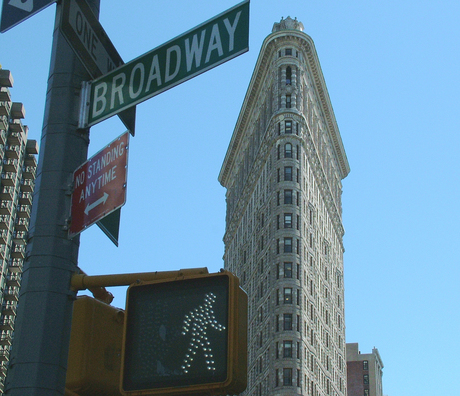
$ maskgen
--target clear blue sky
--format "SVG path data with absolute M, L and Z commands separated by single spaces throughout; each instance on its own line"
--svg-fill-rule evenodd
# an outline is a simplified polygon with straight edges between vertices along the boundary
M 212 273 L 223 267 L 223 237 L 225 225 L 225 191 L 217 179 L 263 40 L 282 17 L 297 17 L 314 40 L 352 172 L 343 182 L 347 342 L 359 342 L 361 352 L 367 353 L 377 346 L 384 361 L 384 393 L 390 396 L 455 394 L 457 388 L 460 322 L 459 307 L 459 181 L 460 1 L 299 1 L 251 0 L 250 51 L 235 59 L 139 105 L 137 109 L 137 133 L 130 146 L 127 204 L 122 209 L 120 247 L 116 248 L 95 225 L 82 233 L 79 265 L 89 274 L 154 271 L 206 266 Z M 101 22 L 124 60 L 129 61 L 235 5 L 233 1 L 101 0 Z M 0 63 L 14 75 L 13 100 L 24 102 L 30 138 L 40 140 L 55 9 L 54 5 L 0 36 Z M 118 119 L 113 118 L 92 128 L 90 154 L 95 153 L 125 130 Z M 115 305 L 124 307 L 124 288 L 114 288 Z

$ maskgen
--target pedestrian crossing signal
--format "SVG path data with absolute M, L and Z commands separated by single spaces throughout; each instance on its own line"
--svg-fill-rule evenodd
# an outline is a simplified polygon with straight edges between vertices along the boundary
M 155 281 L 131 285 L 128 290 L 127 295 L 125 326 L 122 356 L 121 390 L 124 395 L 233 394 L 241 393 L 246 387 L 247 379 L 247 295 L 239 286 L 238 278 L 226 271 L 214 274 L 208 274 L 172 280 Z

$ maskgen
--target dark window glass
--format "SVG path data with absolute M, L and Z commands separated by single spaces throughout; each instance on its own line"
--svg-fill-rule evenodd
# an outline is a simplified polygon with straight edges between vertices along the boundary
M 292 278 L 292 263 L 290 262 L 285 262 L 284 265 L 284 278 Z
M 292 369 L 290 368 L 283 368 L 283 386 L 292 386 Z
M 283 341 L 283 357 L 286 358 L 291 358 L 292 356 L 292 341 Z
M 363 383 L 365 384 L 369 384 L 369 374 L 368 376 L 367 374 L 363 376 Z
M 291 120 L 287 120 L 286 122 L 285 120 L 285 134 L 292 134 L 292 122 Z M 290 99 L 290 94 L 289 96 L 289 101 Z
M 365 360 L 363 362 L 363 370 L 367 370 L 366 371 L 369 369 L 368 366 L 368 362 L 369 361 Z
M 286 69 L 286 85 L 291 85 L 292 71 L 291 67 L 288 66 Z
M 284 216 L 284 228 L 292 228 L 292 213 L 285 213 Z
M 287 313 L 283 315 L 283 330 L 292 330 L 292 314 L 287 314 Z
M 292 56 L 292 50 L 291 48 L 287 48 L 286 50 L 285 48 L 285 55 L 288 56 Z
M 284 288 L 283 294 L 283 298 L 284 304 L 292 304 L 292 288 Z
M 290 143 L 286 143 L 284 147 L 284 157 L 287 158 L 292 158 L 292 144 Z
M 293 179 L 293 171 L 292 167 L 284 167 L 284 181 L 292 181 Z
M 291 95 L 286 95 L 286 108 L 291 108 Z M 291 127 L 291 132 L 288 133 L 292 133 L 292 129 Z
M 292 253 L 292 238 L 288 237 L 284 238 L 284 253 Z
M 284 204 L 292 204 L 292 195 L 293 191 L 291 190 L 284 190 Z

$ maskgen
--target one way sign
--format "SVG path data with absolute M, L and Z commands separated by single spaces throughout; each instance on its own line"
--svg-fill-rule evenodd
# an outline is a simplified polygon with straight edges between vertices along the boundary
M 3 0 L 2 13 L 0 24 L 0 32 L 3 33 L 31 16 L 37 13 L 48 6 L 57 0 Z

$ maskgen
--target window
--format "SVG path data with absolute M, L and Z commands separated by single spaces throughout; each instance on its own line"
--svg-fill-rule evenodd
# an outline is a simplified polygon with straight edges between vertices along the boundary
M 369 361 L 365 360 L 363 362 L 363 370 L 367 371 L 368 370 L 369 370 L 368 366 L 368 362 Z
M 291 190 L 284 190 L 284 204 L 292 204 L 292 195 L 293 191 Z
M 287 158 L 292 158 L 292 144 L 290 143 L 286 143 L 284 147 L 284 157 Z
M 363 374 L 363 383 L 365 384 L 369 384 L 369 375 L 365 374 L 364 376 Z
M 284 265 L 284 278 L 292 278 L 292 263 L 290 262 L 285 262 Z
M 284 167 L 284 181 L 292 181 L 293 179 L 293 171 L 292 167 Z
M 276 330 L 278 333 L 279 329 L 279 315 L 276 315 L 276 323 L 275 321 L 276 325 Z
M 285 134 L 292 134 L 292 121 L 290 120 L 286 120 L 285 123 Z M 290 94 L 289 96 L 289 101 L 290 99 Z
M 284 216 L 284 228 L 292 228 L 292 213 L 285 213 Z
M 283 386 L 292 386 L 292 368 L 283 368 Z
M 291 108 L 291 95 L 289 94 L 290 95 L 286 95 L 286 108 Z M 288 133 L 293 133 L 292 132 L 292 128 L 291 127 L 291 132 Z M 289 132 L 285 132 L 287 133 Z
M 279 184 L 280 180 L 280 170 L 278 167 L 277 172 L 277 181 Z
M 369 389 L 364 389 L 364 396 L 369 396 Z
M 286 48 L 285 51 L 285 56 L 292 56 L 292 49 L 290 48 Z
M 292 288 L 284 288 L 283 297 L 284 304 L 292 304 Z
M 286 358 L 292 358 L 292 341 L 283 341 L 283 357 Z
M 280 370 L 276 369 L 275 378 L 275 387 L 278 387 L 279 385 L 279 371 Z
M 278 161 L 280 159 L 280 155 L 281 147 L 279 144 L 277 147 L 277 157 Z
M 283 330 L 292 330 L 292 314 L 287 314 L 286 312 L 283 316 Z
M 286 69 L 286 85 L 291 85 L 292 71 L 291 67 L 289 65 Z
M 277 215 L 277 229 L 281 228 L 280 227 L 279 225 L 280 223 L 280 217 L 281 216 Z
M 280 343 L 276 342 L 275 354 L 276 354 L 275 358 L 278 359 L 279 357 L 279 344 Z
M 278 190 L 277 195 L 277 206 L 281 205 L 280 204 L 280 193 Z
M 292 253 L 293 249 L 292 244 L 292 238 L 288 237 L 285 237 L 284 240 L 284 253 Z

